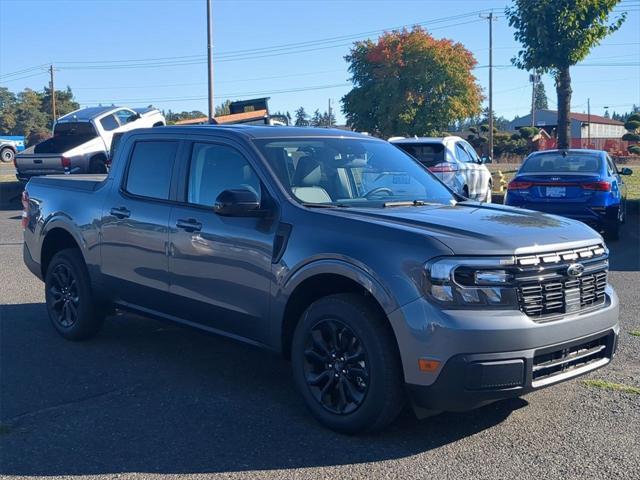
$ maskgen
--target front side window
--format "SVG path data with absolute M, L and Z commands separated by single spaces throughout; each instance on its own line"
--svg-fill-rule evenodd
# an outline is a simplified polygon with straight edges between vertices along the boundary
M 176 154 L 178 142 L 172 141 L 140 141 L 135 144 L 132 154 L 128 170 L 125 189 L 129 193 L 136 195 L 152 198 L 165 200 L 169 198 L 169 194 L 173 164 Z
M 469 144 L 465 142 L 461 142 L 464 148 L 468 154 L 471 159 L 472 162 L 476 163 L 480 163 L 480 159 L 477 153 L 473 147 Z
M 115 129 L 119 127 L 119 124 L 117 120 L 114 115 L 109 115 L 99 120 L 103 128 L 107 131 L 115 130 Z
M 286 189 L 300 202 L 310 204 L 330 204 L 344 206 L 383 207 L 390 202 L 416 201 L 441 204 L 453 204 L 454 198 L 450 191 L 418 162 L 397 147 L 385 142 L 371 139 L 349 138 L 310 138 L 298 137 L 287 139 L 257 139 L 255 143 Z
M 252 190 L 260 198 L 261 191 L 260 180 L 245 158 L 236 150 L 228 146 L 216 144 L 194 143 L 192 151 L 188 184 L 188 203 L 212 207 L 221 191 L 231 189 L 245 189 Z
M 115 112 L 115 116 L 118 118 L 120 125 L 124 125 L 130 122 L 135 120 L 135 113 L 130 110 L 122 109 Z

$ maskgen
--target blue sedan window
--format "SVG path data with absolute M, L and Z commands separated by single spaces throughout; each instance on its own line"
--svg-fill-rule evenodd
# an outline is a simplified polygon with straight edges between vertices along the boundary
M 519 173 L 597 173 L 601 172 L 602 166 L 602 160 L 598 155 L 579 153 L 570 153 L 565 155 L 559 154 L 550 154 L 534 155 L 528 158 L 522 166 Z

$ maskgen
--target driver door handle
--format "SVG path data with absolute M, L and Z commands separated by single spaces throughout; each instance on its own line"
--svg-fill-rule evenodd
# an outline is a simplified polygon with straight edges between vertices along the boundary
M 188 232 L 194 232 L 202 230 L 202 224 L 192 217 L 187 219 L 178 219 L 176 223 L 176 228 L 184 230 Z
M 121 206 L 122 207 L 115 207 L 110 209 L 110 214 L 120 219 L 128 218 L 130 215 L 130 210 L 125 207 Z

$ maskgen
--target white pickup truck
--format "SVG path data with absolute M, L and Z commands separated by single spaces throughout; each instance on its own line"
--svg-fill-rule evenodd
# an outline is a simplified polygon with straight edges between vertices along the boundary
M 15 157 L 16 175 L 19 181 L 26 182 L 32 177 L 53 174 L 106 173 L 109 165 L 111 144 L 114 134 L 140 128 L 162 126 L 166 124 L 165 118 L 160 111 L 154 108 L 138 109 L 112 106 L 108 107 L 91 107 L 74 111 L 58 119 L 53 127 L 53 137 L 27 149 Z

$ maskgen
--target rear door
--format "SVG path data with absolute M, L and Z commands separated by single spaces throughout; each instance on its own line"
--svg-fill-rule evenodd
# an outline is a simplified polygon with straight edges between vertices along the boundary
M 125 165 L 118 166 L 118 173 L 122 172 L 122 182 L 111 185 L 111 191 L 105 201 L 101 223 L 101 246 L 102 270 L 116 296 L 122 301 L 155 310 L 163 310 L 169 283 L 167 254 L 169 235 L 168 227 L 171 209 L 170 197 L 173 169 L 181 143 L 177 140 L 143 139 L 129 141 L 122 147 L 128 151 L 128 160 Z
M 246 152 L 229 143 L 221 140 L 216 142 L 196 141 L 187 148 L 189 159 L 180 178 L 186 178 L 186 182 L 181 182 L 177 197 L 183 201 L 173 208 L 169 222 L 170 238 L 170 287 L 172 313 L 176 316 L 208 327 L 262 342 L 266 341 L 269 331 L 268 317 L 272 259 L 275 233 L 277 222 L 273 217 L 228 217 L 214 213 L 213 206 L 218 195 L 224 190 L 235 188 L 247 188 L 256 191 L 265 207 L 271 198 Z

